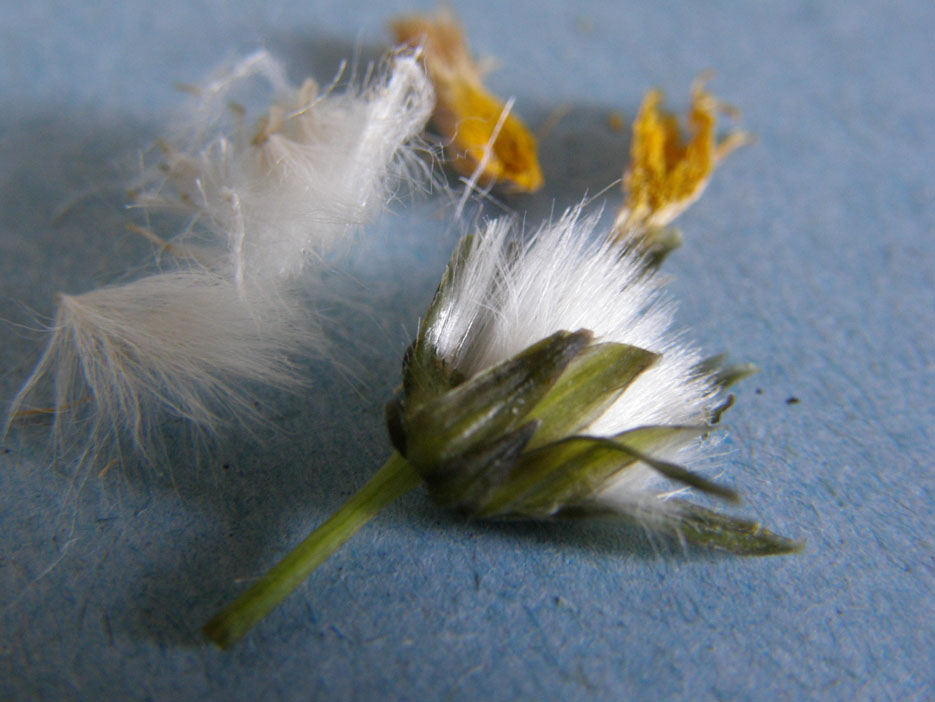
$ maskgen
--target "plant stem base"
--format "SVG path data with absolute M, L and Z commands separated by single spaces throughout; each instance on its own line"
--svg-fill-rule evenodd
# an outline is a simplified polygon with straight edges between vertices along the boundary
M 323 562 L 384 507 L 421 483 L 421 478 L 403 457 L 395 451 L 381 469 L 333 515 L 312 533 L 247 591 L 203 627 L 203 633 L 223 650 L 235 643 L 300 584 Z

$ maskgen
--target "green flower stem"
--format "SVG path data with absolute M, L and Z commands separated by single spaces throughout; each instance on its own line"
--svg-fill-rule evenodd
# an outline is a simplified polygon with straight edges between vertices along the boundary
M 381 469 L 334 514 L 249 589 L 223 611 L 211 619 L 203 628 L 203 633 L 223 650 L 235 643 L 300 584 L 323 562 L 384 507 L 421 483 L 421 478 L 407 461 L 395 451 Z

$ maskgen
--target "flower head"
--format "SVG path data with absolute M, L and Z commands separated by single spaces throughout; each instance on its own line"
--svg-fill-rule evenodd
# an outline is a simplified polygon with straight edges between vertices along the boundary
M 386 409 L 389 432 L 396 451 L 367 484 L 254 585 L 204 626 L 204 633 L 222 648 L 231 646 L 379 510 L 423 481 L 437 503 L 479 518 L 545 518 L 587 514 L 612 514 L 687 541 L 752 556 L 794 552 L 800 545 L 748 521 L 699 507 L 655 486 L 657 476 L 736 502 L 736 494 L 673 461 L 692 462 L 706 454 L 708 433 L 726 406 L 719 392 L 739 371 L 719 368 L 719 359 L 706 359 L 670 331 L 671 312 L 655 270 L 637 250 L 613 239 L 593 240 L 596 216 L 583 218 L 577 208 L 565 214 L 556 224 L 544 226 L 526 244 L 512 238 L 510 220 L 490 222 L 478 235 L 464 237 L 456 249 L 415 340 L 404 358 L 402 387 Z
M 527 244 L 512 240 L 509 221 L 490 222 L 480 234 L 465 238 L 456 251 L 404 364 L 404 387 L 388 408 L 388 420 L 395 447 L 422 476 L 436 500 L 473 516 L 538 518 L 611 509 L 697 542 L 746 553 L 775 553 L 793 549 L 795 544 L 744 521 L 720 515 L 671 498 L 672 488 L 657 487 L 660 477 L 734 501 L 735 493 L 681 466 L 704 460 L 712 443 L 707 435 L 725 403 L 718 374 L 695 348 L 671 331 L 672 306 L 662 291 L 659 276 L 636 254 L 610 239 L 594 239 L 596 216 L 583 217 L 577 208 L 537 232 Z

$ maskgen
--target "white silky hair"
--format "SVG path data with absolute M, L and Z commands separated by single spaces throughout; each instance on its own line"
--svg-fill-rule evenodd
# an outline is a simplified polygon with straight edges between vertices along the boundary
M 219 249 L 219 260 L 228 260 L 239 289 L 249 284 L 293 280 L 320 261 L 347 250 L 360 227 L 374 218 L 395 196 L 399 187 L 427 185 L 432 165 L 420 157 L 423 147 L 420 136 L 435 104 L 431 84 L 420 65 L 417 51 L 393 53 L 362 88 L 350 87 L 342 92 L 330 87 L 321 94 L 311 78 L 298 87 L 288 84 L 282 64 L 263 50 L 220 72 L 197 91 L 188 116 L 163 145 L 166 178 L 140 195 L 137 202 L 145 207 L 179 207 L 193 218 L 186 234 L 209 238 Z M 243 93 L 272 92 L 275 100 L 262 121 L 249 121 L 229 104 Z
M 557 222 L 545 224 L 525 243 L 516 240 L 513 220 L 506 218 L 488 222 L 476 236 L 467 258 L 453 278 L 451 298 L 426 335 L 438 353 L 467 377 L 507 359 L 556 331 L 586 329 L 594 332 L 596 342 L 615 342 L 633 345 L 660 354 L 660 358 L 629 385 L 619 398 L 581 433 L 602 437 L 649 425 L 702 425 L 708 417 L 718 391 L 711 379 L 698 374 L 697 366 L 703 356 L 672 329 L 674 304 L 663 291 L 664 279 L 641 264 L 638 254 L 625 252 L 608 237 L 594 237 L 600 212 L 585 216 L 580 206 L 567 211 Z M 622 472 L 604 491 L 599 499 L 614 504 L 642 504 L 655 473 L 643 463 Z M 713 442 L 688 435 L 669 440 L 653 448 L 654 458 L 691 464 L 706 459 Z
M 145 207 L 165 207 L 185 213 L 191 219 L 184 231 L 163 246 L 161 273 L 78 295 L 61 295 L 45 352 L 11 405 L 7 428 L 16 420 L 45 413 L 53 416 L 53 446 L 60 455 L 77 453 L 78 464 L 90 464 L 128 445 L 155 463 L 160 422 L 167 417 L 182 419 L 193 432 L 209 438 L 230 423 L 252 431 L 264 422 L 252 398 L 260 386 L 295 389 L 305 384 L 291 359 L 323 351 L 326 345 L 315 301 L 333 303 L 342 296 L 321 278 L 340 253 L 348 251 L 362 226 L 380 212 L 403 184 L 427 184 L 431 166 L 419 158 L 420 135 L 435 103 L 416 50 L 392 54 L 364 86 L 322 92 L 311 79 L 297 89 L 288 82 L 282 63 L 262 51 L 218 72 L 198 89 L 188 116 L 173 128 L 163 150 L 166 161 L 161 182 L 149 180 L 137 203 Z M 257 87 L 266 101 L 265 122 L 250 124 L 230 102 L 241 97 L 257 97 Z
M 244 297 L 228 279 L 204 270 L 183 270 L 146 277 L 127 284 L 105 287 L 77 296 L 61 295 L 46 351 L 12 403 L 10 418 L 38 411 L 53 413 L 53 445 L 59 455 L 73 449 L 72 429 L 80 428 L 86 440 L 77 450 L 80 460 L 95 461 L 111 448 L 119 450 L 125 439 L 146 458 L 152 449 L 158 422 L 167 414 L 186 421 L 188 430 L 211 436 L 228 422 L 252 429 L 262 421 L 251 392 L 258 385 L 294 389 L 306 383 L 289 357 L 318 342 L 307 323 L 307 312 L 284 298 L 273 299 L 258 292 Z

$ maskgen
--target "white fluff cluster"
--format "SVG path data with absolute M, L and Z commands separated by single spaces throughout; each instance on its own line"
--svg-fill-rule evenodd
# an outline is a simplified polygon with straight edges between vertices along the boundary
M 13 401 L 13 413 L 25 407 L 47 406 L 55 409 L 55 447 L 60 450 L 69 445 L 67 427 L 80 426 L 92 438 L 82 450 L 86 457 L 96 459 L 108 438 L 127 438 L 146 454 L 152 447 L 155 422 L 162 409 L 187 422 L 193 431 L 211 433 L 224 422 L 235 421 L 250 427 L 260 419 L 251 397 L 251 383 L 290 389 L 302 381 L 288 359 L 288 353 L 301 351 L 313 341 L 301 310 L 278 300 L 256 297 L 245 303 L 230 281 L 207 271 L 192 271 L 157 274 L 122 286 L 106 287 L 76 296 L 61 295 L 51 338 L 36 368 Z M 53 381 L 51 395 L 42 381 L 48 377 Z
M 166 245 L 160 273 L 129 283 L 62 298 L 44 355 L 13 402 L 8 423 L 33 414 L 52 413 L 56 449 L 72 448 L 72 428 L 87 436 L 78 460 L 94 460 L 125 441 L 145 455 L 154 446 L 159 421 L 167 415 L 185 420 L 193 430 L 210 435 L 227 422 L 249 427 L 261 420 L 250 394 L 259 385 L 294 388 L 305 383 L 288 359 L 294 354 L 322 350 L 324 342 L 315 325 L 321 315 L 306 303 L 317 291 L 308 289 L 331 256 L 348 248 L 356 231 L 384 207 L 402 180 L 414 181 L 426 167 L 416 154 L 419 136 L 433 108 L 434 96 L 415 52 L 394 54 L 366 87 L 320 93 L 311 79 L 298 88 L 288 85 L 282 66 L 264 51 L 251 56 L 194 91 L 199 95 L 189 117 L 165 145 L 164 181 L 139 195 L 142 206 L 169 206 L 191 216 L 189 227 Z M 250 124 L 230 102 L 258 78 L 276 95 L 264 118 Z
M 312 263 L 348 247 L 352 234 L 383 208 L 401 184 L 421 181 L 426 163 L 417 156 L 419 137 L 435 105 L 432 88 L 414 52 L 392 55 L 382 72 L 361 89 L 320 91 L 311 78 L 298 87 L 288 84 L 282 65 L 265 52 L 257 52 L 198 89 L 187 124 L 194 124 L 163 145 L 167 180 L 140 195 L 141 205 L 181 207 L 194 218 L 187 235 L 204 237 L 219 250 L 219 258 L 229 260 L 238 288 L 255 281 L 265 285 L 298 277 Z M 245 119 L 240 108 L 231 108 L 234 98 L 272 91 L 274 104 L 258 122 Z
M 648 425 L 703 425 L 709 417 L 716 394 L 715 384 L 696 370 L 702 356 L 671 330 L 674 305 L 663 293 L 660 275 L 642 265 L 637 255 L 625 252 L 608 237 L 596 238 L 593 233 L 600 214 L 584 217 L 579 207 L 565 213 L 558 222 L 544 225 L 525 244 L 512 238 L 513 221 L 505 218 L 491 222 L 477 236 L 465 262 L 454 275 L 451 298 L 425 336 L 438 353 L 467 377 L 505 360 L 556 331 L 586 329 L 594 332 L 596 340 L 634 345 L 661 355 L 657 362 L 641 374 L 605 412 L 580 433 L 603 437 Z M 646 485 L 657 472 L 642 464 L 624 472 L 600 497 L 605 501 L 632 504 L 647 496 Z M 705 443 L 688 433 L 654 449 L 654 458 L 691 464 L 701 458 Z

